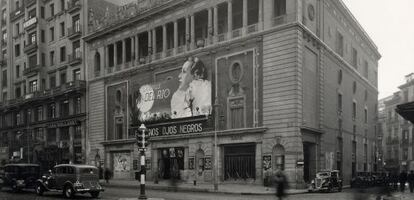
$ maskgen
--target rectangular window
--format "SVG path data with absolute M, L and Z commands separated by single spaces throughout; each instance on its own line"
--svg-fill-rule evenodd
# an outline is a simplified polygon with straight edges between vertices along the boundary
M 50 66 L 53 66 L 55 63 L 55 52 L 53 51 L 50 52 L 50 58 L 49 56 L 50 60 Z
M 74 42 L 73 43 L 73 48 L 74 58 L 81 58 L 81 51 L 80 46 L 80 42 L 79 40 Z
M 336 48 L 336 52 L 342 57 L 343 57 L 344 45 L 344 39 L 342 34 L 338 31 L 337 33 Z
M 51 15 L 50 14 L 51 17 L 55 15 L 54 6 L 53 2 L 51 5 L 50 3 L 50 13 Z
M 45 30 L 42 29 L 41 32 L 41 42 L 44 43 L 45 41 Z
M 29 67 L 31 68 L 32 67 L 36 67 L 37 65 L 37 55 L 36 54 L 31 56 L 30 56 L 28 60 L 29 62 Z
M 3 92 L 3 102 L 6 102 L 8 98 L 7 92 Z
M 49 103 L 48 110 L 48 115 L 49 119 L 52 119 L 56 117 L 56 108 L 55 103 L 51 103 L 50 105 Z
M 50 144 L 56 144 L 56 128 L 51 128 L 47 129 L 47 143 Z
M 353 102 L 352 105 L 352 120 L 356 121 L 354 120 L 356 119 L 356 115 L 357 109 L 356 111 L 357 107 L 356 109 L 357 105 L 356 107 L 356 102 Z
M 286 0 L 274 0 L 274 17 L 278 17 L 286 14 Z
M 60 62 L 65 62 L 66 60 L 66 47 L 64 46 L 60 48 Z
M 55 74 L 51 74 L 49 78 L 49 84 L 51 89 L 56 87 L 56 75 Z
M 54 41 L 54 33 L 55 35 L 54 31 L 54 27 L 51 27 L 50 30 L 50 41 Z
M 72 27 L 74 32 L 80 32 L 80 17 L 79 15 L 75 15 L 72 19 Z
M 342 114 L 342 94 L 338 93 L 338 97 L 337 102 L 338 106 L 337 104 L 338 108 L 337 106 L 339 114 Z
M 363 73 L 364 77 L 368 79 L 369 71 L 369 66 L 367 61 L 364 61 L 364 69 Z
M 41 53 L 41 66 L 44 67 L 46 66 L 46 57 L 45 53 Z
M 42 6 L 40 9 L 40 16 L 43 20 L 45 17 L 45 8 Z
M 358 57 L 357 53 L 358 54 L 357 50 L 354 48 L 352 48 L 352 66 L 353 64 L 354 68 L 357 68 L 357 64 L 358 60 L 356 59 L 358 59 L 357 55 Z
M 364 123 L 367 123 L 368 121 L 368 111 L 366 107 L 364 110 Z
M 16 32 L 15 36 L 18 36 L 20 33 L 20 25 L 21 24 L 17 23 L 15 25 L 15 34 Z
M 29 44 L 27 45 L 36 44 L 37 38 L 37 33 L 35 32 L 33 32 L 29 34 Z
M 74 108 L 75 114 L 80 114 L 81 112 L 81 97 L 76 97 L 74 100 Z
M 15 95 L 17 99 L 18 98 L 21 97 L 21 88 L 20 87 L 16 87 L 15 91 Z
M 61 101 L 60 108 L 60 116 L 63 117 L 69 116 L 69 101 L 67 100 L 63 100 L 65 101 Z
M 65 35 L 65 24 L 66 23 L 62 22 L 60 24 L 60 31 L 61 35 L 59 36 L 64 37 Z
M 36 8 L 33 9 L 28 12 L 28 13 L 29 17 L 28 15 L 29 19 L 36 17 Z
M 35 81 L 30 81 L 29 84 L 29 93 L 33 93 L 33 92 L 37 91 L 38 87 L 37 80 L 33 80 Z
M 7 85 L 8 82 L 7 75 L 7 70 L 4 70 L 2 74 L 2 86 L 3 88 L 7 87 L 8 83 Z
M 21 50 L 20 49 L 20 44 L 16 44 L 15 47 L 15 57 L 19 57 L 20 55 Z
M 42 106 L 38 106 L 36 110 L 37 111 L 36 115 L 37 119 L 37 121 L 42 121 L 43 119 L 43 107 Z
M 61 0 L 60 3 L 61 7 L 61 11 L 64 11 L 65 9 L 65 0 Z
M 20 65 L 16 65 L 16 78 L 19 78 L 20 76 Z
M 75 69 L 77 70 L 73 70 L 73 80 L 76 81 L 81 79 L 81 73 L 80 69 Z
M 66 72 L 62 71 L 61 73 L 60 71 L 60 85 L 61 85 L 65 84 L 67 80 L 66 79 Z

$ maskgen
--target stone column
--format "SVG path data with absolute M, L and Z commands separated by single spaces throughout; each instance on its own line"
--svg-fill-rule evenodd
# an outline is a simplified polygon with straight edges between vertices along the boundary
M 207 42 L 204 43 L 207 45 L 211 44 L 212 41 L 213 29 L 212 25 L 213 21 L 212 23 L 213 8 L 209 8 L 208 11 L 208 21 Z
M 248 11 L 247 4 L 248 6 L 247 0 L 243 0 L 243 35 L 246 35 L 247 34 L 248 18 Z
M 186 27 L 185 29 L 186 33 L 186 38 L 185 36 L 186 40 L 185 42 L 186 48 L 186 50 L 189 50 L 190 42 L 190 18 L 187 16 L 185 19 Z
M 117 56 L 117 42 L 115 42 L 114 45 L 114 66 L 117 66 L 118 61 L 116 60 L 118 59 Z
M 69 128 L 69 148 L 70 162 L 73 163 L 74 163 L 74 156 L 75 158 L 74 151 L 74 145 L 73 147 L 74 141 L 74 128 L 75 127 L 71 126 Z
M 152 53 L 153 55 L 154 49 L 152 47 L 152 30 L 149 30 L 148 33 L 148 58 L 151 58 Z M 149 59 L 148 62 L 150 61 Z
M 135 37 L 134 35 L 135 41 L 135 62 L 138 63 L 139 63 L 139 37 L 137 34 Z
M 107 44 L 104 48 L 104 68 L 109 68 L 109 48 Z
M 232 0 L 229 0 L 228 3 L 228 14 L 227 12 L 228 16 L 228 39 L 231 39 L 233 26 L 232 23 Z
M 125 66 L 126 62 L 126 39 L 123 39 L 121 45 L 122 43 L 122 64 L 124 64 Z
M 173 46 L 174 50 L 174 55 L 178 54 L 177 53 L 178 43 L 178 21 L 176 21 L 178 20 L 174 21 L 174 48 Z
M 191 34 L 190 32 L 191 36 L 190 34 L 191 44 L 191 49 L 195 49 L 196 45 L 195 45 L 196 43 L 195 38 L 196 40 L 195 35 L 195 19 L 194 15 L 191 15 Z
M 258 0 L 259 7 L 258 14 L 258 30 L 262 30 L 263 28 L 263 0 Z
M 213 9 L 214 14 L 213 21 L 213 35 L 214 39 L 213 42 L 218 42 L 218 37 L 217 39 L 218 33 L 218 8 L 216 4 Z
M 136 46 L 134 45 L 136 44 L 135 40 L 135 36 L 131 36 L 133 37 L 130 37 L 131 41 L 131 47 L 130 51 L 131 49 L 131 55 L 130 53 L 131 59 L 131 63 L 133 63 L 135 59 Z
M 158 50 L 156 44 L 157 40 L 156 42 L 156 30 L 155 27 L 152 31 L 152 42 L 153 56 L 155 60 L 155 55 L 156 55 Z
M 162 53 L 163 51 L 163 57 L 166 57 L 167 45 L 167 27 L 165 23 L 162 28 L 163 32 L 163 48 Z

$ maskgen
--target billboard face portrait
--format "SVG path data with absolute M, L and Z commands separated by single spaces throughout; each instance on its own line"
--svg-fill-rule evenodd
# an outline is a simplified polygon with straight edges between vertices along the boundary
M 153 84 L 148 84 L 140 86 L 135 96 L 135 100 L 132 104 L 138 114 L 138 120 L 141 122 L 155 122 L 167 119 L 176 119 L 204 115 L 210 115 L 212 110 L 211 99 L 211 82 L 208 77 L 209 71 L 201 60 L 197 58 L 190 58 L 185 61 L 178 71 L 177 70 L 168 72 L 170 73 L 167 80 L 160 81 Z

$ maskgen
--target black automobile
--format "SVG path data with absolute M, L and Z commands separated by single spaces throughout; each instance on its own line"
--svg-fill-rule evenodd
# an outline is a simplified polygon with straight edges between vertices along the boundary
M 0 184 L 0 188 L 5 187 L 11 188 L 15 192 L 19 191 L 23 189 L 28 189 L 35 188 L 37 179 L 41 178 L 40 170 L 40 166 L 36 164 L 28 164 L 21 163 L 17 164 L 8 164 L 4 166 L 4 171 L 2 175 L 0 175 L 1 179 Z
M 70 198 L 75 197 L 73 196 L 77 193 L 85 194 L 83 193 L 90 193 L 92 197 L 97 198 L 101 191 L 105 191 L 99 183 L 99 175 L 98 168 L 88 165 L 61 164 L 54 167 L 54 169 L 50 171 L 48 175 L 42 176 L 42 178 L 38 180 L 36 188 L 36 193 L 39 195 L 43 195 L 43 193 L 49 191 L 62 192 L 65 197 Z

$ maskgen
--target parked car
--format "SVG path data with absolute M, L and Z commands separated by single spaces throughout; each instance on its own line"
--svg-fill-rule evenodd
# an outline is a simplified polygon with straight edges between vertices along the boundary
M 40 166 L 36 164 L 28 164 L 21 163 L 17 164 L 8 164 L 4 166 L 4 171 L 1 176 L 0 187 L 0 188 L 4 187 L 8 187 L 12 189 L 12 190 L 16 192 L 25 189 L 35 188 L 36 183 L 37 179 L 39 179 L 41 175 L 40 172 Z
M 355 176 L 351 179 L 351 184 L 350 184 L 352 188 L 356 188 L 367 187 L 371 186 L 373 183 L 373 179 L 369 172 L 357 172 Z
M 43 195 L 43 193 L 48 191 L 63 192 L 63 195 L 68 198 L 72 198 L 77 193 L 90 193 L 92 197 L 97 198 L 101 192 L 105 190 L 102 187 L 99 183 L 99 173 L 98 168 L 88 165 L 60 164 L 54 167 L 49 173 L 38 180 L 36 188 L 36 193 L 39 195 Z
M 320 191 L 324 191 L 331 192 L 335 190 L 340 191 L 338 192 L 342 191 L 342 180 L 340 176 L 340 172 L 337 170 L 334 170 L 330 171 L 322 171 L 317 173 L 315 179 L 311 181 L 311 183 L 309 186 L 308 191 L 311 192 Z

